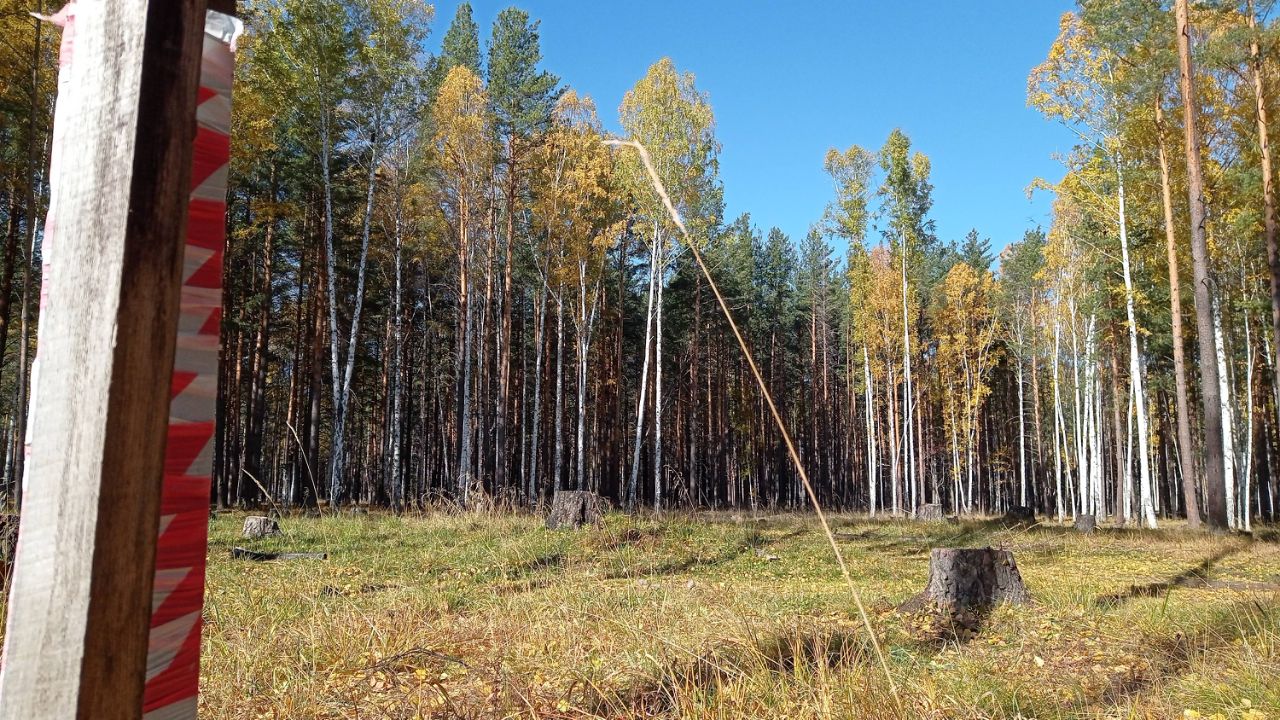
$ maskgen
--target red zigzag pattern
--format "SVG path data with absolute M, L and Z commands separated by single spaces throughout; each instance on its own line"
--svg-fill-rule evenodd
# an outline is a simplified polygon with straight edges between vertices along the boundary
M 194 145 L 191 190 L 175 368 L 172 377 L 170 414 L 161 505 L 144 705 L 144 720 L 193 720 L 197 715 L 201 622 L 204 590 L 221 310 L 222 262 L 224 245 L 233 52 L 224 41 L 205 34 L 201 82 L 197 103 L 198 129 Z

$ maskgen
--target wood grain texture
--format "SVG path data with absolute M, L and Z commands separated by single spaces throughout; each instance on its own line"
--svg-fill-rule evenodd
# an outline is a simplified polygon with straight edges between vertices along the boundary
M 62 160 L 53 178 L 61 197 L 51 212 L 59 249 L 52 257 L 31 423 L 32 443 L 0 681 L 0 718 L 139 718 L 141 709 L 160 493 L 195 118 L 192 111 L 198 81 L 205 10 L 205 0 L 81 0 L 75 22 L 75 56 L 61 102 L 66 104 Z

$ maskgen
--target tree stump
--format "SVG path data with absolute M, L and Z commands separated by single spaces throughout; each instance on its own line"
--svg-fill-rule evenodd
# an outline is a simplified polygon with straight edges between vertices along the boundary
M 562 528 L 579 529 L 583 524 L 601 525 L 603 516 L 601 498 L 594 493 L 583 491 L 556 491 L 553 497 L 551 509 L 546 521 L 546 527 L 551 530 Z
M 1075 517 L 1074 524 L 1074 528 L 1078 531 L 1085 533 L 1091 533 L 1097 530 L 1096 516 L 1092 514 L 1080 514 Z
M 943 520 L 944 516 L 943 510 L 941 504 L 933 503 L 920 505 L 915 512 L 915 517 L 918 520 L 937 521 Z
M 280 535 L 281 531 L 278 522 L 270 517 L 260 516 L 250 516 L 245 518 L 242 533 L 242 537 L 250 539 L 257 539 L 270 536 Z
M 1005 524 L 1015 526 L 1020 526 L 1024 525 L 1028 526 L 1036 524 L 1034 509 L 1027 506 L 1013 506 L 1005 514 L 1002 519 Z
M 924 591 L 904 604 L 905 609 L 919 609 L 929 605 L 949 613 L 985 611 L 1000 603 L 1027 604 L 1031 599 L 1018 570 L 1011 551 L 987 547 L 974 549 L 948 548 L 936 548 L 931 551 L 928 581 Z

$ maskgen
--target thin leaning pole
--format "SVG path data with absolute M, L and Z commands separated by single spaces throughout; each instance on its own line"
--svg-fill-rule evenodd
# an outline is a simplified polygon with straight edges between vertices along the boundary
M 852 577 L 788 430 L 778 410 L 752 354 L 702 256 L 670 199 L 664 185 L 656 172 L 646 148 L 637 140 L 610 139 L 604 139 L 605 144 L 616 147 L 631 147 L 637 151 L 647 172 L 655 191 L 683 236 L 690 251 L 713 292 L 720 307 L 731 328 L 784 442 L 835 557 L 844 580 L 853 597 L 861 619 L 868 634 L 895 701 L 900 702 L 895 681 L 864 605 L 859 591 Z

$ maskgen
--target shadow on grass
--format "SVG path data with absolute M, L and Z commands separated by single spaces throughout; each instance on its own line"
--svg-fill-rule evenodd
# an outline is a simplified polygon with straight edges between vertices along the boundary
M 565 555 L 562 551 L 538 556 L 524 562 L 508 566 L 505 570 L 505 574 L 509 577 L 521 577 L 545 570 L 562 568 L 565 563 Z
M 1105 701 L 1114 705 L 1125 705 L 1152 687 L 1158 687 L 1186 674 L 1205 656 L 1237 648 L 1242 640 L 1248 641 L 1260 635 L 1264 641 L 1269 641 L 1270 625 L 1275 612 L 1275 605 L 1250 600 L 1235 603 L 1212 614 L 1207 624 L 1188 633 L 1179 631 L 1170 635 L 1148 636 L 1141 643 L 1145 656 L 1151 660 L 1151 667 L 1144 672 L 1133 674 L 1112 684 L 1105 692 Z
M 748 682 L 754 678 L 785 679 L 805 684 L 825 672 L 856 666 L 873 658 L 871 646 L 862 635 L 842 630 L 805 630 L 797 629 L 766 637 L 723 642 L 701 653 L 668 662 L 655 676 L 641 679 L 618 692 L 598 695 L 587 703 L 594 713 L 605 716 L 648 717 L 670 715 L 688 701 L 707 700 L 732 683 Z
M 1103 608 L 1114 608 L 1134 598 L 1159 596 L 1174 588 L 1199 587 L 1209 586 L 1208 576 L 1215 565 L 1223 559 L 1240 551 L 1243 546 L 1235 546 L 1220 548 L 1197 564 L 1163 581 L 1140 585 L 1136 584 L 1130 585 L 1126 590 L 1098 597 L 1096 603 Z
M 669 561 L 647 567 L 613 572 L 596 577 L 600 580 L 628 579 L 638 577 L 666 577 L 683 574 L 695 570 L 706 569 L 726 564 L 751 552 L 758 552 L 774 544 L 800 536 L 806 532 L 806 528 L 796 528 L 777 537 L 769 537 L 758 531 L 751 532 L 744 543 L 726 551 L 709 557 L 697 555 Z
M 991 541 L 994 534 L 1014 532 L 1018 534 L 1031 536 L 1042 535 L 1060 536 L 1073 532 L 1068 529 L 1039 524 L 1029 525 L 1003 518 L 962 520 L 954 522 L 921 521 L 910 526 L 910 530 L 901 529 L 901 536 L 866 545 L 869 552 L 897 552 L 907 554 L 925 552 L 936 547 L 971 547 L 1002 544 Z M 855 542 L 871 540 L 881 536 L 881 527 L 856 533 L 836 533 L 836 540 Z M 884 529 L 899 529 L 894 525 L 885 525 Z

